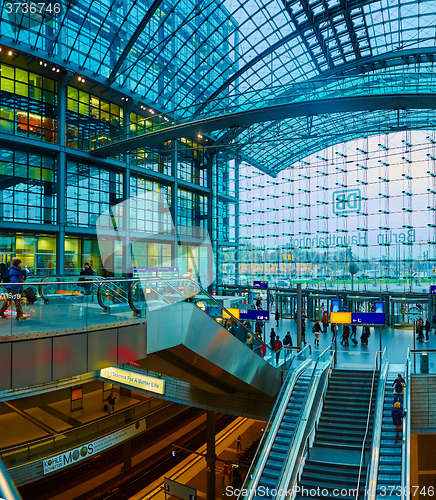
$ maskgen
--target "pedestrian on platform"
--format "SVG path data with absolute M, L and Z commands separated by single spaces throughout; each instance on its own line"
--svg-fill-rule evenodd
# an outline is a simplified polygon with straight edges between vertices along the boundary
M 406 384 L 401 374 L 398 374 L 398 376 L 393 383 L 392 386 L 394 389 L 394 404 L 398 401 L 402 406 L 403 404 L 404 389 L 406 386 Z
M 312 332 L 314 333 L 315 337 L 314 347 L 315 346 L 319 346 L 319 336 L 321 329 L 320 325 L 318 321 L 317 320 L 314 326 L 313 325 Z
M 276 327 L 278 327 L 279 326 L 280 314 L 277 308 L 275 312 Z
M 9 282 L 9 272 L 8 268 L 6 264 L 2 262 L 1 264 L 0 262 L 0 282 L 7 283 Z
M 265 357 L 266 351 L 266 346 L 262 341 L 260 345 L 261 356 L 264 357 Z
M 277 335 L 274 343 L 274 347 L 273 348 L 276 353 L 276 363 L 278 366 L 280 355 L 280 350 L 281 350 L 283 346 L 278 335 Z
M 270 344 L 272 349 L 274 350 L 274 345 L 276 337 L 276 333 L 274 329 L 275 328 L 271 328 L 270 337 Z
M 92 268 L 88 262 L 85 262 L 84 267 L 80 272 L 81 277 L 82 276 L 93 276 L 94 272 Z M 84 281 L 83 285 L 79 285 L 79 286 L 83 286 L 85 295 L 89 295 L 91 294 L 91 290 L 92 284 L 89 282 L 87 282 L 88 278 L 79 278 L 79 281 Z
M 332 339 L 332 343 L 335 342 L 336 337 L 337 329 L 336 325 L 332 323 L 331 326 Z
M 242 451 L 241 437 L 239 434 L 236 441 L 237 447 L 237 452 L 238 454 L 241 450 Z
M 434 332 L 436 335 L 436 314 L 434 314 L 432 318 L 433 327 L 435 328 L 435 332 Z
M 107 398 L 108 406 L 108 413 L 111 413 L 111 411 L 115 411 L 115 402 L 116 398 L 113 394 L 112 391 Z
M 424 342 L 424 327 L 422 319 L 419 319 L 416 331 L 417 335 L 417 338 L 420 343 Z
M 354 323 L 351 327 L 351 331 L 350 340 L 356 340 L 357 332 L 357 327 Z
M 28 271 L 22 268 L 22 264 L 20 259 L 15 258 L 11 261 L 15 262 L 9 270 L 9 284 L 5 287 L 7 292 L 5 295 L 5 300 L 0 310 L 0 318 L 6 318 L 5 312 L 11 304 L 13 299 L 15 304 L 17 315 L 15 319 L 19 321 L 27 319 L 23 312 L 21 305 L 22 283 L 25 281 Z
M 429 334 L 431 329 L 431 325 L 428 318 L 426 318 L 425 327 L 425 336 L 426 334 L 425 342 L 428 343 L 429 341 Z
M 302 337 L 302 341 L 306 346 L 306 336 L 305 338 L 306 330 L 306 326 L 305 322 L 302 317 L 302 331 L 301 335 Z
M 292 340 L 291 336 L 290 331 L 288 331 L 285 336 L 283 342 L 284 347 L 289 348 L 293 346 Z
M 396 433 L 395 442 L 397 445 L 399 437 L 399 433 L 402 428 L 402 421 L 405 416 L 406 416 L 407 410 L 402 411 L 401 407 L 401 403 L 399 402 L 395 402 L 394 407 L 392 411 L 392 415 L 393 423 L 396 429 Z
M 364 325 L 361 337 L 361 344 L 366 345 L 364 346 L 368 347 L 368 341 L 370 334 L 370 330 L 368 325 Z
M 350 328 L 348 325 L 344 325 L 343 328 L 343 332 L 341 338 L 341 344 L 348 347 L 349 346 L 349 342 Z
M 183 295 L 186 302 L 192 302 L 193 298 L 196 294 L 195 284 L 191 282 L 195 281 L 195 275 L 193 272 L 192 268 L 188 268 L 188 270 L 182 275 Z
M 327 311 L 324 311 L 322 318 L 323 333 L 327 333 L 328 323 L 328 318 Z

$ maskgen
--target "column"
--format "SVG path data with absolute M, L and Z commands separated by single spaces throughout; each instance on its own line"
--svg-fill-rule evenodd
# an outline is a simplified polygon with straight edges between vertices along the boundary
M 206 455 L 207 469 L 207 500 L 215 500 L 215 488 L 216 490 L 215 479 L 216 481 L 215 472 L 216 457 L 215 450 L 215 412 L 208 409 L 207 414 L 207 451 Z
M 173 240 L 171 244 L 172 248 L 172 258 L 175 267 L 178 267 L 178 246 L 181 244 L 179 235 L 177 218 L 178 212 L 178 191 L 177 174 L 178 152 L 178 140 L 173 140 L 171 146 L 171 175 L 173 179 L 171 186 L 171 205 L 170 209 L 171 215 L 174 227 L 174 236 Z
M 297 286 L 297 346 L 300 351 L 302 347 L 302 320 L 301 322 L 302 314 L 302 296 L 301 283 L 298 283 Z
M 215 160 L 215 154 L 211 154 L 207 156 L 207 186 L 209 190 L 208 196 L 207 209 L 207 219 L 208 231 L 210 238 L 212 247 L 210 250 L 213 254 L 213 238 L 214 240 L 213 233 L 214 235 L 213 228 L 213 163 Z M 215 270 L 213 267 L 214 262 L 213 255 L 208 255 L 207 263 L 208 267 L 207 272 L 209 278 L 207 282 L 211 281 L 210 277 L 218 273 L 218 257 L 219 253 L 217 250 L 216 255 L 216 259 L 217 261 Z M 209 285 L 208 290 L 210 294 L 212 291 L 212 285 Z M 217 245 L 217 242 L 214 244 Z

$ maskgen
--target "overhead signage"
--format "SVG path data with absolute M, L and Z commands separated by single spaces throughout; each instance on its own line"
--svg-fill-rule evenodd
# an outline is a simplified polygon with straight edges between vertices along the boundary
M 253 281 L 253 286 L 254 288 L 267 289 L 268 287 L 268 281 Z
M 430 294 L 436 294 L 436 286 L 432 285 L 430 287 Z
M 240 320 L 263 321 L 269 321 L 269 310 L 245 309 L 239 309 L 227 308 L 227 311 L 233 315 L 236 318 Z M 223 311 L 222 316 L 226 320 L 232 317 L 224 310 Z
M 331 312 L 330 317 L 330 322 L 336 324 L 351 324 L 351 313 L 347 312 Z
M 153 277 L 160 278 L 179 278 L 179 267 L 145 267 L 143 268 L 135 268 L 133 273 L 135 278 L 155 278 Z
M 164 491 L 169 494 L 181 500 L 196 500 L 197 494 L 197 490 L 189 487 L 178 482 L 165 477 L 164 480 Z
M 115 432 L 101 438 L 68 451 L 43 460 L 43 467 L 44 475 L 65 467 L 75 464 L 80 461 L 91 457 L 105 450 L 121 443 L 146 430 L 146 420 L 143 419 Z
M 148 376 L 135 372 L 122 369 L 115 367 L 100 369 L 100 377 L 110 380 L 115 383 L 119 382 L 126 385 L 137 388 L 160 394 L 165 394 L 165 381 L 161 379 Z
M 352 324 L 384 324 L 385 320 L 384 313 L 351 313 L 352 319 Z

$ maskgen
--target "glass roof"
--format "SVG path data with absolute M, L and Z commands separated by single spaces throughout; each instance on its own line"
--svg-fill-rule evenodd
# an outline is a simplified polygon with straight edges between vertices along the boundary
M 432 72 L 435 49 L 436 1 L 350 0 L 201 0 L 62 0 L 60 13 L 48 8 L 41 13 L 15 13 L 2 2 L 0 27 L 1 43 L 19 42 L 23 51 L 27 46 L 48 58 L 53 57 L 75 70 L 82 68 L 93 72 L 100 81 L 132 93 L 140 101 L 166 111 L 189 109 L 189 114 L 201 113 L 208 100 L 227 100 L 235 107 L 244 102 L 244 92 L 255 91 L 267 95 L 277 95 L 277 88 L 288 94 L 296 83 L 367 73 L 397 71 L 404 73 Z M 238 135 L 236 141 L 241 143 L 241 150 L 270 171 L 280 169 L 274 157 L 289 157 L 292 164 L 295 151 L 294 141 L 271 141 L 278 124 L 274 123 L 254 125 Z M 307 134 L 307 119 L 293 119 L 280 122 L 280 127 L 294 134 L 306 130 L 302 151 L 326 146 Z M 322 126 L 340 141 L 351 138 L 341 136 L 341 120 L 348 124 L 349 116 L 334 119 L 314 116 L 311 126 Z M 353 123 L 361 117 L 369 124 L 379 122 L 379 112 L 350 114 Z M 243 145 L 254 136 L 263 149 Z M 361 121 L 358 128 L 363 129 L 365 121 Z

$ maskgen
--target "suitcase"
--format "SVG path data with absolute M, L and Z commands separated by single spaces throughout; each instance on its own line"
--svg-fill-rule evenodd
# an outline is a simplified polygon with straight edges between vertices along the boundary
M 108 406 L 106 403 L 104 406 L 104 412 L 108 412 Z
M 29 287 L 23 291 L 28 303 L 31 304 L 35 303 L 37 300 L 37 296 L 33 288 Z
M 352 341 L 355 346 L 356 344 L 357 346 L 358 342 L 357 340 L 353 338 Z

